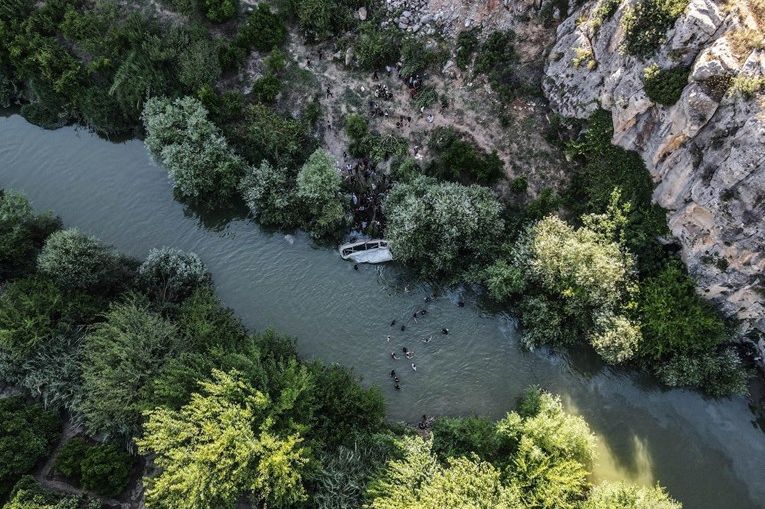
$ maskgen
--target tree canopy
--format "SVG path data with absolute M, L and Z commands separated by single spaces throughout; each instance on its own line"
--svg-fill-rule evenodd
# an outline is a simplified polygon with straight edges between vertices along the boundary
M 235 372 L 227 373 L 213 371 L 213 380 L 200 383 L 200 392 L 192 395 L 190 402 L 177 412 L 162 407 L 146 412 L 145 434 L 136 441 L 141 452 L 155 454 L 155 464 L 162 469 L 157 476 L 147 479 L 146 499 L 148 507 L 171 508 L 182 506 L 190 509 L 232 507 L 239 497 L 246 493 L 255 501 L 275 505 L 299 502 L 307 497 L 301 482 L 301 473 L 308 460 L 307 451 L 301 446 L 302 438 L 296 433 L 283 434 L 272 428 L 273 406 L 268 396 L 252 387 Z

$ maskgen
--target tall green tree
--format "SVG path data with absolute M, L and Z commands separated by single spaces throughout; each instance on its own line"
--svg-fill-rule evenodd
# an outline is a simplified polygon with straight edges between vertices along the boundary
M 502 206 L 489 189 L 478 186 L 468 186 L 421 177 L 410 182 L 395 184 L 384 204 L 388 220 L 387 237 L 390 241 L 392 251 L 396 259 L 415 268 L 425 277 L 453 277 L 472 264 L 479 264 L 491 259 L 502 240 L 504 223 L 501 217 Z
M 83 366 L 83 397 L 80 410 L 84 415 L 87 428 L 93 434 L 105 432 L 109 435 L 130 438 L 138 432 L 142 413 L 149 398 L 148 390 L 149 385 L 169 356 L 181 350 L 181 341 L 175 326 L 157 314 L 149 310 L 147 305 L 134 298 L 113 306 L 105 316 L 105 321 L 94 326 L 85 338 Z
M 68 229 L 55 232 L 47 239 L 38 258 L 38 271 L 50 278 L 65 290 L 76 289 L 97 292 L 106 292 L 123 283 L 129 273 L 127 260 L 110 246 L 106 246 L 94 237 L 85 234 L 76 229 Z
M 155 454 L 155 464 L 161 469 L 155 477 L 146 478 L 146 503 L 149 508 L 231 509 L 239 497 L 244 495 L 259 503 L 276 506 L 300 502 L 307 497 L 300 478 L 308 459 L 307 450 L 300 445 L 302 440 L 298 434 L 282 434 L 273 428 L 271 401 L 266 394 L 253 388 L 236 372 L 226 373 L 215 370 L 211 381 L 200 382 L 200 393 L 192 395 L 191 401 L 177 412 L 161 407 L 146 413 L 145 434 L 136 441 L 142 454 Z
M 310 156 L 297 175 L 297 197 L 305 211 L 308 219 L 308 230 L 316 237 L 324 237 L 337 233 L 345 223 L 346 215 L 347 201 L 341 193 L 342 179 L 332 156 L 326 150 L 318 149 Z

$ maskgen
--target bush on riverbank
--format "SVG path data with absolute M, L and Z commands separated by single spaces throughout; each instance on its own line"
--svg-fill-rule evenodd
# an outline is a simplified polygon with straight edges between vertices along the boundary
M 502 207 L 490 190 L 480 186 L 468 186 L 447 182 L 441 182 L 425 177 L 420 177 L 409 182 L 396 184 L 390 192 L 384 206 L 388 218 L 387 237 L 391 243 L 394 255 L 400 261 L 414 268 L 425 278 L 456 277 L 472 266 L 479 266 L 491 258 L 495 247 L 503 232 Z

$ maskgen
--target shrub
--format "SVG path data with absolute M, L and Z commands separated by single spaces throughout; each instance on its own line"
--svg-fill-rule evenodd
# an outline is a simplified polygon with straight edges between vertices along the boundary
M 327 39 L 334 35 L 338 35 L 356 25 L 355 11 L 365 3 L 361 0 L 291 0 L 290 3 L 298 19 L 299 25 L 310 41 L 319 41 Z
M 322 454 L 319 458 L 322 468 L 311 473 L 312 491 L 312 501 L 318 509 L 349 509 L 363 506 L 366 487 L 370 480 L 393 455 L 396 450 L 393 436 L 386 434 L 354 434 L 349 445 L 337 447 Z
M 189 41 L 185 49 L 181 51 L 178 60 L 178 67 L 177 78 L 188 90 L 195 91 L 205 85 L 213 85 L 220 75 L 221 71 L 218 55 L 218 51 L 215 43 L 206 38 L 197 38 Z
M 739 74 L 732 79 L 730 90 L 732 94 L 739 94 L 747 99 L 752 99 L 761 91 L 765 90 L 765 77 L 761 76 L 750 76 Z
M 668 264 L 659 274 L 646 280 L 641 288 L 640 299 L 640 311 L 644 338 L 640 350 L 641 355 L 653 359 L 658 359 L 663 356 L 707 351 L 721 342 L 726 337 L 726 327 L 720 316 L 709 303 L 702 300 L 697 294 L 693 280 L 682 269 L 678 262 Z
M 58 333 L 46 339 L 20 367 L 20 372 L 15 376 L 8 372 L 10 368 L 0 368 L 0 378 L 10 381 L 27 390 L 34 397 L 39 399 L 46 409 L 66 409 L 76 423 L 79 417 L 76 412 L 82 395 L 81 364 L 82 358 L 82 336 L 78 329 L 76 332 Z M 18 362 L 8 358 L 9 363 L 18 369 Z M 0 367 L 7 361 L 0 352 Z
M 397 30 L 379 28 L 376 23 L 368 23 L 361 28 L 354 46 L 354 52 L 358 64 L 361 69 L 368 70 L 378 69 L 394 63 L 399 58 L 400 50 L 400 43 L 401 35 Z
M 344 224 L 346 219 L 346 201 L 341 194 L 342 179 L 331 155 L 321 148 L 312 154 L 303 166 L 297 176 L 296 184 L 296 195 L 306 212 L 308 219 L 308 229 L 314 237 L 324 237 L 337 233 Z
M 85 489 L 107 497 L 115 497 L 120 495 L 127 485 L 132 464 L 132 459 L 130 455 L 111 444 L 92 444 L 80 437 L 74 437 L 65 444 L 58 452 L 55 465 L 56 470 Z
M 144 436 L 136 441 L 142 454 L 153 454 L 161 473 L 145 480 L 147 505 L 196 509 L 231 506 L 244 494 L 257 504 L 278 507 L 298 503 L 306 499 L 302 477 L 308 458 L 306 449 L 301 445 L 302 439 L 297 433 L 283 433 L 273 427 L 273 416 L 276 409 L 268 396 L 252 387 L 236 372 L 226 373 L 214 371 L 212 380 L 200 383 L 200 391 L 179 412 L 160 407 L 147 413 Z M 214 451 L 215 468 L 210 468 L 210 451 Z
M 236 36 L 235 43 L 242 48 L 253 49 L 264 52 L 282 46 L 286 40 L 287 32 L 286 26 L 280 17 L 272 13 L 270 7 L 264 3 L 260 3 L 247 18 L 240 28 Z
M 71 495 L 61 495 L 41 487 L 32 476 L 28 475 L 22 477 L 16 484 L 7 503 L 3 505 L 3 509 L 73 509 L 77 508 L 98 509 L 102 509 L 103 505 L 97 500 L 93 500 L 86 497 Z
M 528 179 L 524 176 L 519 176 L 512 180 L 510 186 L 511 191 L 515 193 L 525 193 L 528 188 Z
M 356 433 L 375 433 L 383 431 L 385 424 L 385 402 L 382 394 L 378 388 L 364 388 L 351 370 L 340 366 L 326 366 L 313 363 L 311 370 L 313 381 L 307 397 L 311 399 L 312 418 L 309 427 L 308 437 L 313 439 L 329 448 L 345 442 Z
M 162 98 L 152 98 L 147 102 L 143 112 L 143 119 L 147 134 L 145 140 L 146 146 L 168 170 L 175 192 L 182 198 L 204 202 L 221 204 L 230 202 L 235 194 L 238 183 L 245 171 L 245 163 L 231 148 L 216 126 L 207 117 L 207 112 L 199 101 L 191 97 L 173 100 Z
M 666 32 L 673 27 L 676 20 L 684 11 L 690 0 L 641 0 L 628 9 L 623 16 L 621 22 L 625 35 L 625 48 L 629 54 L 642 57 L 650 56 L 665 40 Z
M 477 186 L 465 186 L 421 177 L 406 183 L 397 183 L 390 192 L 383 206 L 388 219 L 387 237 L 390 241 L 394 256 L 403 263 L 409 264 L 424 277 L 433 278 L 441 276 L 454 277 L 469 264 L 480 264 L 490 257 L 503 229 L 503 222 L 500 216 L 502 207 L 489 189 Z
M 49 341 L 50 337 L 71 327 L 90 323 L 101 309 L 101 305 L 99 301 L 77 292 L 65 295 L 57 285 L 47 278 L 38 276 L 15 280 L 8 284 L 0 295 L 0 349 L 17 363 L 26 359 Z
M 87 235 L 75 229 L 56 231 L 48 237 L 38 258 L 38 270 L 66 290 L 75 289 L 97 292 L 107 292 L 123 284 L 129 275 L 126 260 L 114 249 L 103 244 L 95 238 Z
M 31 471 L 37 462 L 48 455 L 51 451 L 60 432 L 61 424 L 58 418 L 54 413 L 43 410 L 39 404 L 27 404 L 22 397 L 0 398 L 0 500 L 4 499 L 20 476 Z
M 87 452 L 90 447 L 89 443 L 82 437 L 76 436 L 71 439 L 62 446 L 57 453 L 54 467 L 57 472 L 72 480 L 76 483 L 79 483 L 81 474 L 80 465 Z
M 680 387 L 685 386 L 699 388 L 712 397 L 724 397 L 734 395 L 745 395 L 748 391 L 748 384 L 749 374 L 742 364 L 741 360 L 736 351 L 730 348 L 726 348 L 718 352 L 705 352 L 694 354 L 680 353 L 661 363 L 656 369 L 656 373 L 662 383 L 672 387 Z
M 275 102 L 281 90 L 281 83 L 278 77 L 274 74 L 269 72 L 260 77 L 253 83 L 251 92 L 254 98 L 259 102 L 266 104 L 271 104 Z
M 495 152 L 487 153 L 478 148 L 475 144 L 465 140 L 466 136 L 448 127 L 440 127 L 435 129 L 431 135 L 428 145 L 430 150 L 435 156 L 432 162 L 426 167 L 425 172 L 429 175 L 442 179 L 467 184 L 477 183 L 483 185 L 489 185 L 497 181 L 504 174 L 503 164 Z
M 664 489 L 658 485 L 654 487 L 645 487 L 618 482 L 604 482 L 595 486 L 591 492 L 588 500 L 583 503 L 582 509 L 682 509 L 682 504 L 670 498 Z
M 243 118 L 231 124 L 226 127 L 226 136 L 242 155 L 253 164 L 259 165 L 264 159 L 276 167 L 282 167 L 292 170 L 298 169 L 316 147 L 317 142 L 311 135 L 311 125 L 307 122 L 280 115 L 274 109 L 262 104 L 253 104 L 244 110 Z
M 61 221 L 49 214 L 35 215 L 29 202 L 23 195 L 13 192 L 0 190 L 0 282 L 19 276 L 34 270 L 35 261 L 38 253 L 47 237 L 61 226 Z
M 129 454 L 112 444 L 98 444 L 88 448 L 80 464 L 81 484 L 83 488 L 108 497 L 118 497 L 125 489 L 129 480 L 129 476 L 132 465 L 132 458 Z
M 644 84 L 646 93 L 650 99 L 659 104 L 670 106 L 676 103 L 680 97 L 685 86 L 686 86 L 690 69 L 686 67 L 679 67 L 663 70 L 655 64 L 644 68 Z
M 517 60 L 513 44 L 514 34 L 510 31 L 494 32 L 489 35 L 478 51 L 474 64 L 474 73 L 486 75 L 489 82 L 493 89 L 499 94 L 501 99 L 506 100 L 512 99 L 516 94 L 520 83 L 515 75 L 513 67 Z
M 239 319 L 231 309 L 224 307 L 215 294 L 211 286 L 201 286 L 183 302 L 178 310 L 175 322 L 180 334 L 184 339 L 184 348 L 187 350 L 204 352 L 214 348 L 223 348 L 229 351 L 236 351 L 247 339 L 247 331 Z
M 173 248 L 166 247 L 159 249 L 152 249 L 138 270 L 138 281 L 147 293 L 153 298 L 160 302 L 180 302 L 189 296 L 198 288 L 210 284 L 210 276 L 203 262 L 195 253 L 188 253 Z
M 467 69 L 471 63 L 474 54 L 480 45 L 478 37 L 478 28 L 473 28 L 469 30 L 464 30 L 459 33 L 457 37 L 456 48 L 456 64 L 463 71 Z
M 400 58 L 402 65 L 399 71 L 399 76 L 405 79 L 418 74 L 422 74 L 429 69 L 442 66 L 448 58 L 448 53 L 435 43 L 426 43 L 421 39 L 417 37 L 406 37 L 401 44 Z
M 199 0 L 200 7 L 207 19 L 213 22 L 219 23 L 233 18 L 237 14 L 238 8 L 238 3 L 234 0 Z
M 146 305 L 133 299 L 124 303 L 113 305 L 105 317 L 106 321 L 93 327 L 85 340 L 83 370 L 83 398 L 80 410 L 85 417 L 87 428 L 92 435 L 104 432 L 109 435 L 130 438 L 137 432 L 140 421 L 140 413 L 144 408 L 148 396 L 145 392 L 149 384 L 170 354 L 180 350 L 180 339 L 174 325 L 149 310 Z
M 444 418 L 436 419 L 432 427 L 433 442 L 432 447 L 434 453 L 443 461 L 450 457 L 469 456 L 475 454 L 483 460 L 492 462 L 496 460 L 500 445 L 500 441 L 495 429 L 495 424 L 489 420 L 477 417 L 455 418 Z
M 264 160 L 261 165 L 250 168 L 240 184 L 240 191 L 245 202 L 261 224 L 269 226 L 274 226 L 287 229 L 299 226 L 302 219 L 294 188 L 294 184 L 291 180 L 289 173 L 286 169 L 273 167 L 268 161 Z

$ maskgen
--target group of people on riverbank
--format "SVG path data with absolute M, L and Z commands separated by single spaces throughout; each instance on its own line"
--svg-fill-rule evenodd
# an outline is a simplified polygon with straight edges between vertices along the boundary
M 371 236 L 378 236 L 382 233 L 384 226 L 384 220 L 382 212 L 382 204 L 385 192 L 391 185 L 390 176 L 382 172 L 378 172 L 367 156 L 344 165 L 342 173 L 347 187 L 351 192 L 351 209 L 353 213 L 353 230 Z

